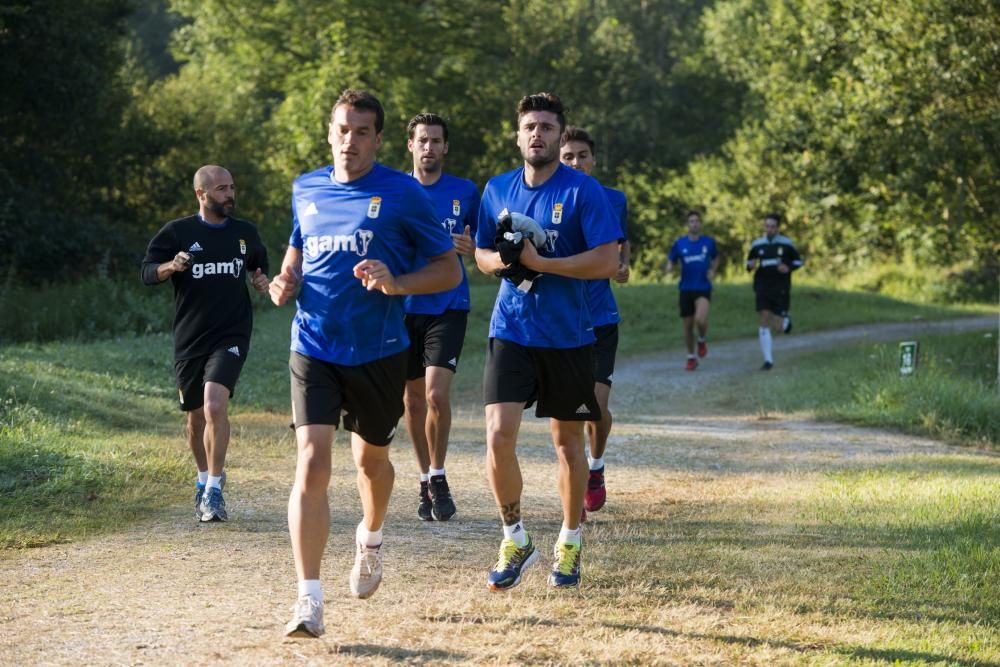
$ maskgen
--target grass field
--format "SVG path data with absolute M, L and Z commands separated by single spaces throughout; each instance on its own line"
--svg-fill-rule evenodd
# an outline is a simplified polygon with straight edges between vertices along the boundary
M 282 643 L 276 638 L 295 587 L 283 510 L 294 467 L 294 442 L 287 424 L 287 342 L 291 309 L 261 309 L 249 364 L 237 392 L 227 495 L 235 520 L 215 530 L 199 530 L 189 514 L 192 474 L 172 385 L 171 340 L 165 334 L 0 347 L 4 387 L 0 409 L 0 570 L 10 594 L 0 601 L 0 662 L 186 662 L 193 640 L 215 646 L 215 658 L 265 664 L 340 658 L 371 663 L 862 664 L 1000 665 L 1000 458 L 974 451 L 848 426 L 811 426 L 799 413 L 932 433 L 971 445 L 996 435 L 970 435 L 960 415 L 997 409 L 984 397 L 997 391 L 984 355 L 995 365 L 996 342 L 979 333 L 925 340 L 918 376 L 901 381 L 893 372 L 895 347 L 864 345 L 801 354 L 767 381 L 766 401 L 738 376 L 722 378 L 710 388 L 718 405 L 705 411 L 701 395 L 683 393 L 671 404 L 646 405 L 647 387 L 616 386 L 616 396 L 634 396 L 618 410 L 608 458 L 609 507 L 592 516 L 586 530 L 585 585 L 578 593 L 555 594 L 543 585 L 547 558 L 512 595 L 486 596 L 483 579 L 499 542 L 496 512 L 484 478 L 479 378 L 491 287 L 479 287 L 460 374 L 449 470 L 461 514 L 449 525 L 421 525 L 413 518 L 415 487 L 406 437 L 393 446 L 398 479 L 386 530 L 391 547 L 384 589 L 370 602 L 348 600 L 342 590 L 350 558 L 350 536 L 360 513 L 349 457 L 339 441 L 331 490 L 334 522 L 326 571 L 329 638 L 316 644 Z M 869 321 L 928 319 L 967 312 L 923 307 L 875 297 L 807 287 L 796 291 L 796 328 L 803 332 Z M 681 347 L 672 286 L 641 285 L 617 290 L 624 315 L 622 356 Z M 518 450 L 525 470 L 526 523 L 547 554 L 559 522 L 553 478 L 555 465 L 546 424 L 528 418 Z M 714 301 L 712 341 L 753 336 L 755 329 L 749 287 L 720 287 Z M 228 574 L 217 582 L 210 602 L 200 603 L 198 564 L 212 553 L 226 554 Z M 119 628 L 116 613 L 132 584 L 143 590 L 143 605 L 128 608 L 128 631 Z M 37 613 L 62 629 L 54 638 L 33 633 Z M 927 395 L 942 417 L 921 425 L 915 417 L 928 411 Z M 959 413 L 940 410 L 949 394 Z M 214 619 L 233 619 L 223 630 Z

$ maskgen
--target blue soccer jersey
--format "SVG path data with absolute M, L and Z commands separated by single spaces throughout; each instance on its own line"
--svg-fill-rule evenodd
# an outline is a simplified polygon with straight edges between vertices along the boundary
M 618 323 L 620 319 L 618 308 L 609 279 L 587 280 L 587 293 L 594 326 L 601 326 Z M 609 203 L 620 228 L 619 242 L 626 242 L 628 233 L 627 222 L 627 199 L 623 192 L 608 187 L 604 187 Z
M 443 173 L 436 183 L 429 186 L 423 186 L 433 202 L 437 219 L 447 233 L 463 234 L 466 225 L 470 226 L 472 237 L 476 236 L 478 210 L 480 198 L 478 188 L 472 181 Z M 459 310 L 468 311 L 470 307 L 470 294 L 468 281 L 462 256 L 458 256 L 457 260 L 462 269 L 462 281 L 458 286 L 450 290 L 431 294 L 406 296 L 404 305 L 406 313 L 413 314 L 438 315 L 448 310 Z M 426 259 L 419 256 L 414 271 L 426 264 Z
M 531 217 L 544 228 L 548 240 L 539 253 L 547 257 L 565 257 L 578 254 L 618 239 L 621 231 L 608 202 L 603 188 L 592 178 L 561 163 L 550 178 L 539 187 L 529 187 L 524 183 L 523 167 L 492 178 L 485 188 L 480 208 L 476 241 L 479 248 L 495 250 L 494 238 L 497 222 L 503 212 L 518 213 Z M 492 315 L 489 336 L 514 342 L 528 347 L 573 348 L 594 342 L 593 323 L 586 297 L 586 281 L 550 274 L 542 274 L 528 292 L 520 291 L 508 278 L 502 281 Z
M 681 267 L 681 277 L 678 288 L 682 291 L 706 291 L 711 290 L 712 286 L 707 274 L 712 262 L 718 255 L 714 238 L 702 235 L 695 241 L 691 241 L 688 236 L 683 236 L 674 242 L 668 257 L 671 262 L 679 262 Z
M 329 166 L 304 174 L 293 183 L 293 228 L 289 243 L 303 252 L 303 275 L 291 337 L 291 349 L 305 355 L 341 365 L 360 365 L 401 352 L 409 346 L 403 318 L 403 299 L 365 288 L 353 274 L 353 267 L 365 259 L 381 260 L 397 276 L 411 271 L 417 258 L 437 256 L 453 248 L 453 241 L 437 220 L 429 197 L 413 177 L 376 163 L 368 174 L 348 183 L 337 183 Z

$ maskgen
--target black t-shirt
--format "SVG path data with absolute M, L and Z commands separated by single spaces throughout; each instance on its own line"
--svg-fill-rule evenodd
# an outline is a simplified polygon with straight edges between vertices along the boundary
M 192 265 L 185 271 L 173 273 L 171 277 L 175 296 L 174 335 L 176 360 L 187 359 L 207 355 L 223 345 L 238 344 L 248 347 L 252 330 L 252 308 L 246 278 L 259 268 L 266 274 L 268 270 L 267 254 L 255 226 L 248 221 L 232 218 L 217 226 L 205 223 L 198 214 L 168 222 L 150 241 L 142 267 L 142 281 L 148 285 L 158 284 L 157 266 L 172 260 L 180 250 L 192 255 Z
M 776 235 L 770 239 L 765 235 L 753 241 L 747 257 L 748 269 L 752 260 L 760 260 L 754 276 L 753 286 L 755 291 L 787 291 L 791 284 L 791 272 L 801 267 L 804 263 L 790 239 L 780 234 Z M 778 270 L 779 264 L 786 264 L 791 270 L 787 273 L 783 273 Z

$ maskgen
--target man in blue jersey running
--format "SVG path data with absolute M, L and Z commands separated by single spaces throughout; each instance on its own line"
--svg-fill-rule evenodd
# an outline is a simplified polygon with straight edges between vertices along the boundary
M 516 443 L 523 410 L 537 402 L 535 416 L 548 418 L 559 465 L 558 481 L 563 517 L 549 582 L 554 587 L 578 586 L 580 579 L 581 545 L 580 521 L 588 473 L 583 423 L 602 418 L 594 393 L 593 326 L 587 304 L 585 280 L 610 278 L 618 272 L 618 242 L 621 232 L 602 187 L 593 178 L 559 163 L 560 137 L 565 128 L 562 102 L 551 92 L 522 97 L 517 106 L 517 143 L 524 161 L 523 166 L 491 179 L 485 188 L 479 212 L 476 258 L 480 271 L 503 277 L 491 319 L 484 382 L 487 429 L 487 468 L 491 486 L 502 517 L 504 536 L 496 563 L 487 575 L 490 590 L 506 590 L 519 584 L 524 570 L 538 559 L 538 552 L 521 519 L 522 477 L 516 454 Z
M 384 112 L 378 99 L 364 91 L 346 89 L 333 107 L 328 136 L 334 164 L 302 175 L 294 182 L 292 195 L 293 227 L 281 273 L 271 281 L 271 300 L 280 307 L 298 292 L 292 329 L 290 362 L 292 413 L 298 449 L 296 476 L 288 506 L 288 521 L 298 581 L 298 597 L 286 635 L 319 637 L 324 631 L 320 567 L 329 532 L 327 488 L 331 474 L 331 447 L 342 413 L 344 428 L 352 433 L 351 444 L 364 516 L 356 531 L 356 557 L 349 579 L 352 595 L 365 599 L 376 591 L 382 578 L 382 528 L 395 475 L 388 452 L 403 407 L 408 341 L 404 323 L 402 295 L 438 292 L 455 287 L 461 279 L 452 241 L 436 219 L 430 199 L 413 178 L 374 161 L 382 140 Z M 420 256 L 428 260 L 418 269 L 412 270 Z
M 608 407 L 618 342 L 619 311 L 609 281 L 603 279 L 587 281 L 588 304 L 592 315 L 596 341 L 594 349 L 595 365 L 595 394 L 602 413 L 601 420 L 586 423 L 590 444 L 587 457 L 590 471 L 584 501 L 584 511 L 598 511 L 604 506 L 606 499 L 604 455 L 613 421 Z M 590 134 L 581 128 L 570 127 L 565 130 L 561 140 L 560 159 L 563 164 L 590 175 L 596 163 L 595 143 Z M 617 283 L 626 283 L 629 278 L 630 245 L 628 239 L 626 195 L 621 191 L 603 187 L 620 227 L 619 248 L 619 268 L 614 278 Z
M 714 238 L 701 234 L 701 214 L 697 211 L 690 211 L 687 216 L 688 233 L 675 241 L 668 255 L 665 272 L 671 273 L 676 265 L 680 265 L 679 298 L 679 314 L 682 319 L 688 356 L 685 367 L 687 371 L 697 370 L 698 358 L 707 356 L 707 335 L 712 283 L 718 269 L 719 257 Z M 694 328 L 698 329 L 696 353 Z
M 417 513 L 421 520 L 447 521 L 455 514 L 456 509 L 445 473 L 445 464 L 451 424 L 450 388 L 462 352 L 470 303 L 469 287 L 463 262 L 460 256 L 457 261 L 462 272 L 462 282 L 454 289 L 434 294 L 407 296 L 405 300 L 406 326 L 411 343 L 404 400 L 405 408 L 404 420 L 412 442 L 420 473 L 420 493 Z M 411 119 L 407 125 L 408 149 L 412 155 L 413 175 L 422 185 L 434 204 L 436 218 L 453 239 L 457 253 L 466 257 L 475 254 L 472 234 L 475 230 L 480 196 L 477 186 L 471 181 L 443 172 L 443 160 L 449 149 L 447 121 L 438 114 L 422 113 Z

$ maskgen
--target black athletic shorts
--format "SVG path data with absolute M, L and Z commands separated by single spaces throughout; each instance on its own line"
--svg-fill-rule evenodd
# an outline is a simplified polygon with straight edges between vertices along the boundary
M 790 305 L 790 291 L 785 289 L 756 290 L 756 312 L 767 310 L 778 315 L 783 315 L 788 312 Z
M 181 410 L 186 412 L 201 408 L 204 404 L 204 383 L 211 381 L 227 387 L 232 397 L 249 349 L 246 344 L 233 342 L 218 349 L 207 355 L 175 361 L 175 373 Z
M 495 338 L 489 338 L 484 377 L 484 404 L 523 402 L 527 408 L 537 401 L 535 415 L 565 421 L 600 421 L 601 413 L 594 392 L 594 370 L 593 345 L 567 349 L 526 347 L 513 342 Z
M 711 301 L 711 290 L 703 291 L 679 291 L 679 313 L 681 318 L 693 317 L 696 311 L 696 303 L 697 299 L 704 298 Z
M 597 339 L 594 345 L 594 357 L 595 365 L 594 377 L 596 382 L 611 386 L 619 337 L 618 324 L 614 323 L 595 327 L 594 332 Z
M 398 422 L 404 411 L 403 399 L 407 356 L 407 351 L 357 366 L 338 365 L 292 351 L 289 361 L 293 427 L 314 424 L 339 426 L 342 411 L 344 429 L 359 434 L 367 443 L 384 447 L 392 441 Z
M 405 316 L 406 329 L 410 340 L 407 373 L 407 380 L 414 380 L 425 376 L 426 368 L 432 366 L 446 368 L 456 372 L 463 346 L 466 330 L 468 311 L 458 310 L 447 310 L 439 315 L 409 314 Z

